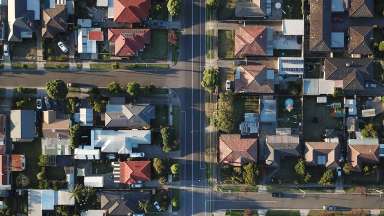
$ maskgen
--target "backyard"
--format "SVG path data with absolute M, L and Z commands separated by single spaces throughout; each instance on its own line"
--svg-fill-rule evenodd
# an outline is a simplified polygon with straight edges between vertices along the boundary
M 306 141 L 318 141 L 322 139 L 325 131 L 325 129 L 335 129 L 340 128 L 342 123 L 342 119 L 338 119 L 331 115 L 331 111 L 329 106 L 325 104 L 318 104 L 315 97 L 304 97 L 304 104 L 303 109 L 305 110 L 303 123 L 304 137 Z
M 13 178 L 13 182 L 17 185 L 17 188 L 20 188 L 19 184 L 16 184 L 16 180 L 18 175 L 22 174 L 28 177 L 29 181 L 29 185 L 26 187 L 33 188 L 37 188 L 38 182 L 36 176 L 36 175 L 40 170 L 40 168 L 38 164 L 39 158 L 40 153 L 41 154 L 41 139 L 37 139 L 32 142 L 16 143 L 14 143 L 14 149 L 13 153 L 16 154 L 21 154 L 25 155 L 26 164 L 25 165 L 25 170 L 21 172 L 14 172 Z
M 296 0 L 284 0 L 283 7 L 284 14 L 283 12 L 284 19 L 302 19 L 303 17 L 302 3 L 303 0 L 300 1 Z
M 230 30 L 218 30 L 218 57 L 221 59 L 230 59 L 234 57 L 234 32 Z
M 278 127 L 287 128 L 298 128 L 302 118 L 302 114 L 301 99 L 299 98 L 281 96 L 283 97 L 278 97 L 277 101 L 278 111 Z M 287 105 L 286 104 L 291 98 L 293 101 L 293 107 L 291 110 L 287 109 Z
M 168 56 L 168 34 L 167 30 L 152 30 L 151 35 L 151 44 L 146 46 L 144 50 L 141 55 L 142 59 L 149 60 L 166 60 Z

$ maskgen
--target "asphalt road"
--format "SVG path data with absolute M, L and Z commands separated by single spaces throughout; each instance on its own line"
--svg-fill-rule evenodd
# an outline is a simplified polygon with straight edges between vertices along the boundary
M 220 193 L 215 195 L 215 198 L 208 202 L 212 202 L 214 210 L 233 209 L 243 209 L 247 208 L 254 209 L 264 209 L 268 208 L 279 209 L 321 209 L 323 205 L 334 205 L 344 210 L 357 209 L 384 209 L 384 197 L 380 198 L 379 194 L 364 196 L 366 195 L 354 194 L 306 194 L 304 198 L 302 194 L 288 194 L 283 198 L 274 198 L 268 193 Z

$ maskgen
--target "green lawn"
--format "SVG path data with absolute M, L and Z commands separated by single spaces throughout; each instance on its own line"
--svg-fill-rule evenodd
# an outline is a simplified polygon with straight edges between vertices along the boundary
M 136 64 L 120 63 L 119 66 L 120 69 L 132 70 L 135 69 L 169 69 L 169 65 L 167 64 Z
M 225 215 L 228 216 L 241 216 L 245 215 L 244 212 L 244 210 L 226 210 L 226 211 Z M 257 216 L 258 215 L 256 211 L 253 211 L 251 215 L 253 216 Z
M 235 18 L 235 10 L 236 4 L 238 0 L 221 0 L 219 1 L 218 16 L 220 20 L 226 20 Z
M 368 216 L 370 215 L 369 212 L 361 210 L 357 210 L 344 212 L 329 212 L 321 210 L 311 210 L 308 215 L 309 216 L 320 216 L 324 215 L 341 216 L 352 216 L 356 215 L 363 216 Z
M 62 63 L 58 64 L 52 63 L 47 63 L 44 65 L 45 69 L 67 69 L 69 68 L 69 64 L 67 63 Z
M 152 30 L 151 35 L 151 43 L 146 47 L 141 55 L 142 58 L 146 60 L 166 60 L 168 56 L 168 32 L 165 30 Z
M 266 216 L 300 216 L 300 212 L 295 210 L 290 211 L 288 210 L 268 210 L 268 213 L 267 211 Z
M 180 108 L 179 106 L 173 106 L 172 116 L 173 120 L 173 126 L 175 130 L 175 138 L 177 142 L 179 142 L 180 132 L 180 117 L 181 113 Z M 180 144 L 176 145 L 179 146 L 180 146 Z
M 218 30 L 218 54 L 219 58 L 227 59 L 234 58 L 234 32 L 230 30 Z
M 221 184 L 217 186 L 219 191 L 226 192 L 258 192 L 258 186 L 242 185 L 231 185 Z
M 160 128 L 162 126 L 168 126 L 168 113 L 169 109 L 168 105 L 156 105 L 155 108 L 155 114 L 156 118 L 153 123 L 153 128 Z
M 209 59 L 213 59 L 214 57 L 214 30 L 210 29 L 212 30 L 208 30 L 207 29 L 205 38 L 206 48 L 206 57 Z
M 32 142 L 18 143 L 14 143 L 14 149 L 13 153 L 16 154 L 23 154 L 25 155 L 26 163 L 26 168 L 24 171 L 20 172 L 14 172 L 13 175 L 13 181 L 15 182 L 16 178 L 19 173 L 26 175 L 29 178 L 30 184 L 26 187 L 31 188 L 37 188 L 38 180 L 37 182 L 36 174 L 41 171 L 39 165 L 38 167 L 39 156 L 41 153 L 41 141 L 40 139 L 36 139 L 36 140 Z
M 12 63 L 11 66 L 13 69 L 36 69 L 37 67 L 38 66 L 34 63 Z

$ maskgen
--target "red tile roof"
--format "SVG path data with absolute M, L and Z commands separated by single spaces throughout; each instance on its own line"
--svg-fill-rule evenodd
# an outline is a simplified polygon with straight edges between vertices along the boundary
M 103 33 L 100 31 L 90 31 L 88 35 L 88 38 L 89 40 L 102 41 L 104 40 Z
M 120 183 L 127 184 L 132 184 L 137 182 L 138 181 L 149 181 L 151 177 L 151 162 L 149 161 L 126 161 L 124 162 L 120 162 Z
M 25 157 L 24 155 L 16 154 L 12 154 L 11 157 L 11 170 L 14 171 L 23 171 L 25 168 Z
M 225 163 L 230 164 L 234 166 L 241 166 L 245 162 L 250 161 L 257 162 L 257 138 L 241 138 L 240 134 L 221 134 L 219 140 L 219 152 L 220 150 L 219 159 L 219 163 Z
M 263 56 L 268 55 L 267 50 L 267 28 L 264 26 L 246 26 L 244 27 L 239 27 L 235 32 L 235 55 L 239 57 L 250 56 Z
M 114 42 L 114 52 L 115 56 L 133 56 L 139 51 L 145 48 L 145 45 L 150 43 L 151 38 L 150 35 L 150 30 L 148 29 L 108 29 L 108 39 L 110 42 Z
M 147 17 L 149 16 L 149 13 L 151 5 L 151 1 L 149 0 L 114 0 L 114 20 L 115 22 L 128 23 L 139 23 Z
M 0 155 L 0 176 L 1 174 L 0 179 L 0 185 L 6 185 L 8 184 L 7 179 L 8 172 L 7 169 L 7 156 L 5 155 Z

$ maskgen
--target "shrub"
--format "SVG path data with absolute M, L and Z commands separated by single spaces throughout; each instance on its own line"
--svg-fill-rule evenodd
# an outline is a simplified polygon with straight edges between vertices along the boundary
M 303 159 L 299 159 L 297 163 L 294 168 L 297 175 L 298 174 L 300 176 L 305 176 L 306 172 L 305 169 L 306 169 L 304 160 Z
M 178 175 L 180 171 L 180 164 L 176 163 L 172 164 L 172 165 L 170 169 L 172 174 L 174 175 Z
M 384 51 L 384 41 L 381 41 L 379 44 L 378 49 L 381 53 L 382 52 Z
M 343 167 L 343 171 L 345 175 L 350 175 L 353 168 L 351 164 L 349 163 L 345 163 Z
M 120 84 L 114 81 L 110 83 L 109 83 L 107 87 L 107 91 L 111 94 L 113 95 L 117 95 L 121 93 L 122 92 L 122 88 L 121 88 Z
M 255 163 L 249 163 L 245 165 L 244 164 L 243 169 L 244 170 L 243 175 L 244 183 L 247 184 L 252 185 L 256 185 L 256 182 L 258 174 L 259 174 L 258 169 Z
M 58 100 L 62 100 L 65 99 L 68 93 L 68 89 L 64 81 L 60 80 L 53 80 L 46 83 L 46 89 L 47 93 L 50 98 Z
M 165 170 L 165 166 L 163 161 L 159 158 L 154 158 L 153 161 L 153 167 L 157 175 L 160 176 L 164 174 Z
M 377 133 L 375 128 L 373 124 L 371 123 L 369 123 L 364 126 L 364 127 L 361 131 L 361 135 L 366 138 L 373 138 L 377 136 Z
M 319 184 L 324 185 L 324 186 L 331 185 L 334 177 L 334 174 L 332 170 L 330 169 L 329 169 L 325 171 L 321 178 L 319 182 Z
M 234 101 L 234 97 L 232 93 L 225 93 L 219 95 L 218 106 L 217 110 L 213 113 L 212 120 L 213 125 L 219 129 L 221 131 L 226 132 L 224 133 L 229 133 L 233 131 L 235 127 L 235 118 Z
M 140 84 L 136 82 L 130 82 L 132 83 L 128 83 L 127 86 L 127 92 L 131 97 L 135 98 L 139 95 L 140 91 Z
M 214 92 L 218 86 L 219 84 L 219 74 L 217 69 L 212 68 L 208 68 L 204 70 L 203 75 L 203 79 L 201 82 L 202 87 L 203 87 L 210 93 Z

